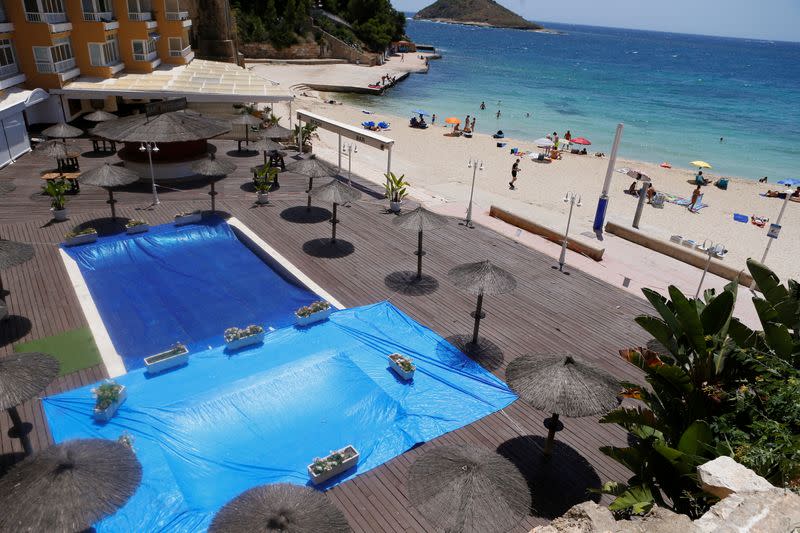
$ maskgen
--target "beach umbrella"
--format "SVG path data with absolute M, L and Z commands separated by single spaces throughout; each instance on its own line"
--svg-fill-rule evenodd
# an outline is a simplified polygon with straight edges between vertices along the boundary
M 12 180 L 7 180 L 3 179 L 5 180 L 0 180 L 0 194 L 5 194 L 14 191 L 16 187 Z
M 419 109 L 414 109 L 416 110 L 412 110 L 411 113 L 414 114 L 425 116 L 430 116 L 430 114 L 426 111 Z
M 332 181 L 311 191 L 310 195 L 322 202 L 333 203 L 331 222 L 332 228 L 331 244 L 336 242 L 337 206 L 337 205 L 352 202 L 358 200 L 361 196 L 361 192 L 344 184 L 335 178 Z
M 118 142 L 139 143 L 147 142 L 160 143 L 184 142 L 210 139 L 230 131 L 230 123 L 226 120 L 207 117 L 187 110 L 162 113 L 154 116 L 148 116 L 143 113 L 124 117 L 99 123 L 90 131 L 95 135 Z
M 471 315 L 475 319 L 473 335 L 471 342 L 473 346 L 477 344 L 480 321 L 486 316 L 482 309 L 483 295 L 495 295 L 510 292 L 516 287 L 516 282 L 512 274 L 498 267 L 487 260 L 479 262 L 463 264 L 453 268 L 448 273 L 448 277 L 455 286 L 470 294 L 478 295 L 476 309 Z
M 399 216 L 394 219 L 393 223 L 400 228 L 418 232 L 417 267 L 417 280 L 422 280 L 422 258 L 425 253 L 423 250 L 423 231 L 437 229 L 447 224 L 447 217 L 432 212 L 420 206 L 420 207 Z
M 294 133 L 289 129 L 281 126 L 277 124 L 275 124 L 266 128 L 263 132 L 264 137 L 268 139 L 284 139 L 289 137 Z
M 98 439 L 79 439 L 52 446 L 22 461 L 0 479 L 0 531 L 61 532 L 84 531 L 102 519 L 114 513 L 127 502 L 139 486 L 142 476 L 141 465 L 130 447 L 114 441 Z
M 788 179 L 783 179 L 778 181 L 777 183 L 783 185 L 791 187 L 798 186 L 800 186 L 800 179 L 790 178 L 786 178 Z
M 460 119 L 459 119 L 455 117 L 447 117 L 444 122 L 447 124 L 453 124 L 453 125 L 462 123 L 461 122 Z
M 559 415 L 570 417 L 583 417 L 605 413 L 619 406 L 619 396 L 621 386 L 618 380 L 603 370 L 598 369 L 577 357 L 566 355 L 527 355 L 513 360 L 506 369 L 506 380 L 508 385 L 522 400 L 538 410 L 553 414 L 545 424 L 549 431 L 544 451 L 545 456 L 552 452 L 555 433 L 559 428 Z
M 269 138 L 265 138 L 257 144 L 257 149 L 261 150 L 263 151 L 264 163 L 265 165 L 267 162 L 267 156 L 278 155 L 283 156 L 287 155 L 283 150 L 286 148 L 280 143 L 273 140 Z
M 344 515 L 325 494 L 311 488 L 287 483 L 280 483 L 260 486 L 247 490 L 229 502 L 217 512 L 209 528 L 210 533 L 251 532 L 274 532 L 347 533 L 352 531 Z
M 103 110 L 97 110 L 82 117 L 86 120 L 93 122 L 103 122 L 111 120 L 115 120 L 119 118 L 118 116 Z
M 571 143 L 580 145 L 587 146 L 592 144 L 589 140 L 583 137 L 577 137 L 579 138 L 574 138 L 570 141 Z
M 215 158 L 214 154 L 209 154 L 209 157 L 198 161 L 192 164 L 191 168 L 196 174 L 211 178 L 227 176 L 235 171 L 236 166 L 229 162 L 219 160 Z M 215 189 L 215 181 L 213 178 L 210 182 L 210 190 L 209 194 L 211 198 L 211 211 L 215 213 L 215 197 L 218 194 Z
M 316 155 L 309 158 L 303 159 L 286 167 L 290 172 L 302 175 L 308 177 L 309 181 L 307 192 L 308 198 L 307 210 L 310 211 L 311 207 L 311 192 L 313 188 L 313 182 L 314 178 L 333 177 L 338 174 L 331 166 L 316 158 Z
M 32 426 L 22 422 L 16 407 L 21 404 L 37 396 L 49 385 L 59 372 L 59 362 L 51 356 L 41 353 L 16 353 L 0 358 L 0 408 L 7 411 L 13 426 L 12 435 L 20 439 L 26 455 L 30 455 L 33 451 L 28 435 Z M 1 526 L 0 531 L 6 531 Z M 2 499 L 2 492 L 0 492 L 0 499 Z
M 50 138 L 59 138 L 63 139 L 77 137 L 83 134 L 83 130 L 65 123 L 63 121 L 43 130 L 42 134 Z
M 534 141 L 534 144 L 538 147 L 540 147 L 549 148 L 554 146 L 554 142 L 550 139 L 544 137 L 538 139 Z
M 112 220 L 116 220 L 115 204 L 116 202 L 113 197 L 113 188 L 128 185 L 139 181 L 140 177 L 137 173 L 122 166 L 106 163 L 98 167 L 82 173 L 78 178 L 79 183 L 101 187 L 107 190 L 109 197 L 107 201 L 111 209 Z
M 38 154 L 57 159 L 55 160 L 63 159 L 71 155 L 70 149 L 65 140 L 48 140 L 37 145 L 34 150 Z
M 26 262 L 34 257 L 34 250 L 31 245 L 10 240 L 0 239 L 0 271 L 19 265 Z M 3 291 L 2 278 L 0 278 L 0 297 L 2 297 Z
M 410 467 L 408 481 L 409 500 L 413 507 L 439 530 L 450 532 L 479 532 L 484 533 L 505 532 L 517 525 L 531 510 L 531 494 L 526 480 L 516 466 L 506 458 L 493 451 L 470 445 L 436 446 L 421 455 Z
M 236 125 L 244 125 L 246 134 L 246 143 L 249 143 L 249 131 L 251 126 L 263 124 L 263 120 L 248 113 L 242 113 L 237 118 L 230 120 L 230 123 Z
M 709 169 L 713 167 L 710 164 L 706 162 L 701 160 L 696 160 L 698 161 L 694 161 L 690 164 L 699 168 L 705 168 Z

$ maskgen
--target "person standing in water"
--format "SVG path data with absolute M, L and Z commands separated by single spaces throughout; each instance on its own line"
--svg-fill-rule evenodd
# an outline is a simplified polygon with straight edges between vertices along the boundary
M 485 102 L 483 100 L 480 105 L 480 109 L 483 110 L 487 109 L 486 108 Z
M 520 169 L 519 168 L 520 159 L 518 157 L 512 166 L 512 167 L 511 171 L 512 179 L 509 183 L 509 187 L 511 190 L 515 190 L 514 182 L 517 180 L 517 175 Z
M 496 113 L 496 118 L 499 119 L 501 115 L 501 112 L 498 108 L 498 111 Z

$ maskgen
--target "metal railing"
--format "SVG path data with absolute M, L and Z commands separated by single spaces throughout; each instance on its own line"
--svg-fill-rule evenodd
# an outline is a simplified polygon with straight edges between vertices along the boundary
M 54 62 L 36 62 L 37 70 L 41 73 L 60 73 L 68 71 L 76 67 L 76 62 L 74 58 L 65 60 L 53 63 Z
M 172 21 L 179 21 L 186 20 L 190 17 L 188 11 L 180 11 L 176 12 L 166 12 L 166 19 Z
M 170 50 L 170 56 L 175 57 L 185 56 L 189 54 L 191 51 L 191 47 L 190 45 L 180 50 Z
M 91 22 L 108 22 L 112 21 L 114 17 L 113 12 L 110 11 L 106 12 L 84 12 L 84 20 Z
M 157 59 L 158 55 L 156 51 L 155 51 L 144 54 L 136 53 L 132 54 L 135 61 L 147 61 L 149 62 Z
M 148 21 L 152 20 L 152 12 L 128 12 L 129 20 L 134 21 Z
M 17 63 L 13 63 L 8 65 L 0 66 L 0 78 L 14 75 L 19 73 L 19 69 Z
M 41 22 L 54 24 L 67 22 L 68 21 L 66 13 L 60 12 L 26 12 L 26 20 L 29 22 Z

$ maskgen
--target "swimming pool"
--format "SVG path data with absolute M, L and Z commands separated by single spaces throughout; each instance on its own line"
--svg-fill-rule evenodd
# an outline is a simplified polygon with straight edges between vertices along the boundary
M 179 341 L 194 352 L 224 345 L 223 332 L 227 327 L 259 324 L 269 331 L 293 324 L 295 309 L 321 298 L 270 256 L 264 253 L 237 227 L 217 217 L 209 217 L 199 224 L 180 226 L 169 224 L 152 227 L 147 233 L 129 236 L 125 234 L 100 238 L 96 243 L 62 249 L 76 263 L 115 350 L 128 371 L 145 366 L 142 358 L 161 352 Z

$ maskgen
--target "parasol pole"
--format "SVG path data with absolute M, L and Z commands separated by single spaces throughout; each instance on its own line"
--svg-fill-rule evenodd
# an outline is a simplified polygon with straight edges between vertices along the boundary
M 606 215 L 609 198 L 608 194 L 613 174 L 622 133 L 623 129 L 623 122 L 617 125 L 616 133 L 610 157 L 606 175 L 594 220 L 593 229 L 601 232 L 604 224 Z
M 337 218 L 337 203 L 333 202 L 333 206 L 331 222 L 332 226 L 332 232 L 331 243 L 336 243 L 336 225 L 338 221 Z
M 115 205 L 116 201 L 113 197 L 113 190 L 110 188 L 108 188 L 108 192 L 109 198 L 106 202 L 110 205 L 112 217 L 112 221 L 116 221 L 116 216 Z
M 418 249 L 416 253 L 418 257 L 417 258 L 417 280 L 422 280 L 422 258 L 425 253 L 423 250 L 423 231 L 421 228 L 418 232 Z
M 477 303 L 475 311 L 471 313 L 475 320 L 474 325 L 473 336 L 471 342 L 473 346 L 477 345 L 478 341 L 479 328 L 481 319 L 485 317 L 485 315 L 482 311 L 483 291 L 478 296 Z
M 34 452 L 28 435 L 30 431 L 30 426 L 23 423 L 15 406 L 13 406 L 7 409 L 7 412 L 12 422 L 12 427 L 9 432 L 9 436 L 16 437 L 19 439 L 22 445 L 26 456 L 29 456 Z

